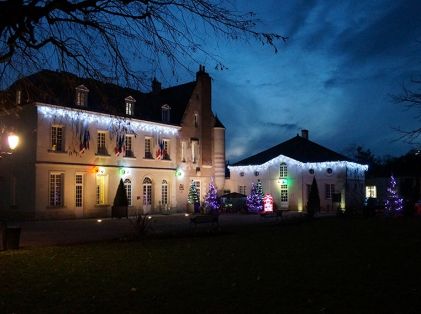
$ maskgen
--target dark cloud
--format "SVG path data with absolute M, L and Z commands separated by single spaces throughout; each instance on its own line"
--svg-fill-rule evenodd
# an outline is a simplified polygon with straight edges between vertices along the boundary
M 421 38 L 420 16 L 421 8 L 421 1 L 401 1 L 398 5 L 379 18 L 374 20 L 361 30 L 355 31 L 354 25 L 344 31 L 338 36 L 333 53 L 337 55 L 347 55 L 351 64 L 370 61 L 375 58 L 398 55 L 409 46 Z M 368 16 L 371 13 L 367 12 Z
M 298 124 L 294 123 L 280 123 L 268 122 L 264 122 L 266 123 L 261 123 L 265 126 L 271 128 L 278 128 L 288 132 L 293 131 L 300 130 L 301 128 Z

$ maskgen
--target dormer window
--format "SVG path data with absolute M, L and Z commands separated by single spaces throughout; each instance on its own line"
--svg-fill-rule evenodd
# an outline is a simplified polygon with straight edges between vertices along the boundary
M 125 98 L 125 114 L 128 115 L 133 116 L 134 114 L 134 105 L 136 101 L 132 96 L 127 96 L 129 97 Z
M 83 85 L 78 85 L 80 86 L 76 87 L 76 97 L 75 101 L 76 105 L 82 107 L 86 107 L 88 102 L 88 97 L 89 89 L 87 88 Z
M 168 105 L 166 104 L 162 106 L 161 109 L 162 122 L 170 122 L 170 111 L 171 107 Z

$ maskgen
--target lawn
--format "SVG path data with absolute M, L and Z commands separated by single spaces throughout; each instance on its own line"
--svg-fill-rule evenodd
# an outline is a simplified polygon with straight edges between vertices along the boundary
M 421 313 L 421 220 L 404 218 L 387 219 L 377 218 L 368 219 L 358 218 L 327 218 L 313 221 L 278 224 L 264 223 L 254 226 L 238 227 L 216 233 L 200 232 L 193 235 L 148 238 L 137 241 L 122 241 L 62 247 L 54 247 L 0 252 L 0 313 L 248 313 Z

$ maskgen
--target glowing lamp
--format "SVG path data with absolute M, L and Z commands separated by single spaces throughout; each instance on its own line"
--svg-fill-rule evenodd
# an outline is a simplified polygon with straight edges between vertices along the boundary
M 16 134 L 12 133 L 9 133 L 8 138 L 8 144 L 11 150 L 13 150 L 18 146 L 19 142 L 19 138 Z
M 287 185 L 288 183 L 287 179 L 283 178 L 279 178 L 278 181 L 279 184 L 283 185 Z
M 123 169 L 120 169 L 120 173 L 122 176 L 130 174 L 129 173 L 129 169 L 125 168 L 121 168 Z
M 95 170 L 98 175 L 102 175 L 105 174 L 105 168 L 103 167 L 96 167 Z
M 180 178 L 182 178 L 184 175 L 184 171 L 183 170 L 178 168 L 176 171 L 176 176 Z

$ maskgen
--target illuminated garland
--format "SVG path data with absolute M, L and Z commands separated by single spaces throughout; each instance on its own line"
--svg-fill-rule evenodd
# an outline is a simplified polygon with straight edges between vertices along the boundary
M 368 167 L 369 166 L 347 161 L 339 161 L 317 162 L 313 163 L 309 162 L 301 162 L 286 156 L 281 155 L 263 164 L 259 165 L 235 166 L 228 166 L 230 171 L 249 173 L 253 173 L 256 171 L 265 171 L 272 166 L 277 165 L 283 162 L 289 165 L 298 167 L 302 169 L 306 169 L 323 170 L 329 168 L 335 169 L 340 168 L 346 168 L 350 170 L 355 170 L 363 172 L 368 170 Z
M 58 107 L 58 106 L 42 104 L 38 103 L 37 105 L 38 113 L 42 115 L 44 118 L 52 120 L 57 118 L 62 119 L 65 121 L 78 121 L 89 124 L 94 123 L 100 126 L 108 127 L 113 124 L 117 124 L 126 123 L 133 131 L 137 131 L 151 133 L 160 133 L 166 135 L 176 135 L 181 127 L 163 125 L 156 123 L 137 120 L 125 117 L 120 117 L 78 109 Z

